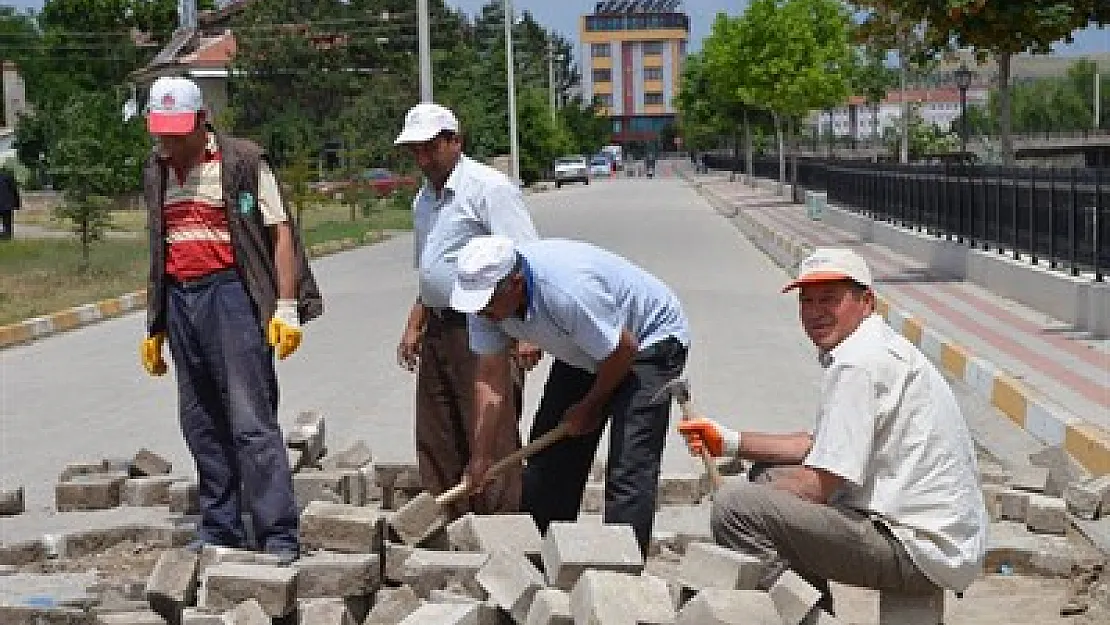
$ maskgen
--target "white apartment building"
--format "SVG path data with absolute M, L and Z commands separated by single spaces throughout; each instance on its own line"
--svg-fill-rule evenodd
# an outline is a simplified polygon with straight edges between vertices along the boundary
M 952 125 L 960 117 L 960 94 L 956 87 L 949 86 L 926 89 L 908 89 L 904 93 L 898 90 L 891 91 L 878 106 L 878 136 L 882 138 L 885 128 L 895 128 L 899 125 L 902 114 L 902 102 L 907 101 L 925 123 L 955 132 L 959 130 Z M 861 96 L 852 96 L 847 105 L 828 111 L 817 111 L 811 114 L 808 124 L 811 130 L 822 136 L 828 134 L 831 120 L 833 135 L 837 137 L 853 137 L 860 140 L 872 138 L 874 119 L 872 109 Z M 967 108 L 987 106 L 990 91 L 985 87 L 973 86 L 967 90 Z

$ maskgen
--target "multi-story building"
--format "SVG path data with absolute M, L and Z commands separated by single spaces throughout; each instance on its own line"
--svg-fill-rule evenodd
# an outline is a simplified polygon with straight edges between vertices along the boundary
M 594 13 L 580 17 L 580 30 L 583 94 L 588 101 L 594 101 L 612 121 L 612 142 L 623 145 L 648 144 L 657 149 L 668 149 L 672 146 L 658 145 L 661 132 L 675 121 L 674 99 L 679 88 L 683 61 L 686 55 L 689 32 L 689 17 L 681 11 L 681 0 L 609 0 L 596 3 Z

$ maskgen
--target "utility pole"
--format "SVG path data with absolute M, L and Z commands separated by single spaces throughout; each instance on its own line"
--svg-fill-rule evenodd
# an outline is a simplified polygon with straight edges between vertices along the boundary
M 1097 65 L 1096 66 L 1094 76 L 1094 90 L 1093 115 L 1094 129 L 1097 130 L 1101 127 L 1100 110 L 1100 85 L 1101 81 L 1100 76 L 1100 72 Z
M 503 0 L 505 40 L 506 46 L 507 90 L 509 113 L 510 151 L 511 165 L 511 177 L 516 184 L 520 184 L 519 157 L 519 150 L 514 69 L 512 28 L 513 20 L 513 9 L 511 0 Z
M 547 43 L 549 78 L 549 105 L 551 109 L 552 120 L 556 120 L 556 110 L 555 71 L 553 43 L 549 34 Z
M 418 33 L 420 96 L 421 102 L 432 102 L 433 98 L 430 35 L 428 0 L 418 0 Z

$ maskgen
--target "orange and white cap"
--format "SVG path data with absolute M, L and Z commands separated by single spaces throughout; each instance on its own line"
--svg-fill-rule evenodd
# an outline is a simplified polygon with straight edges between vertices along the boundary
M 160 77 L 150 87 L 147 109 L 147 119 L 148 131 L 155 135 L 183 135 L 192 132 L 195 126 L 198 111 L 205 110 L 202 93 L 197 84 L 190 79 L 177 77 Z
M 818 248 L 799 264 L 797 277 L 783 288 L 781 292 L 786 292 L 804 285 L 834 281 L 850 280 L 870 289 L 873 284 L 871 272 L 865 260 L 852 250 L 844 248 Z

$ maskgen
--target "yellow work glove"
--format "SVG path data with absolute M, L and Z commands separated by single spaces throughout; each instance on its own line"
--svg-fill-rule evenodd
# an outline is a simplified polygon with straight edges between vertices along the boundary
M 143 366 L 150 375 L 155 376 L 160 376 L 166 373 L 167 367 L 162 355 L 162 348 L 165 338 L 165 333 L 158 332 L 143 339 L 140 345 L 140 355 Z
M 302 332 L 300 326 L 296 300 L 288 299 L 279 299 L 273 316 L 269 322 L 267 329 L 268 343 L 275 349 L 279 359 L 285 359 L 299 347 L 302 339 Z

